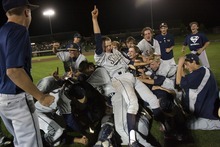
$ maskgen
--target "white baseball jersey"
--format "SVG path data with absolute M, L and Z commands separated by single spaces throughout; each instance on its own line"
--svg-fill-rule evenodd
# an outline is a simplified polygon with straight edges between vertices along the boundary
M 117 98 L 118 95 L 123 97 L 122 98 L 127 106 L 123 115 L 127 117 L 127 114 L 132 114 L 136 115 L 138 111 L 139 107 L 138 100 L 135 90 L 136 89 L 142 99 L 150 104 L 151 108 L 159 108 L 159 102 L 156 96 L 148 89 L 146 85 L 145 85 L 131 74 L 128 70 L 128 65 L 131 61 L 123 56 L 118 50 L 112 50 L 112 53 L 105 53 L 102 47 L 102 43 L 101 34 L 97 33 L 96 35 L 95 33 L 96 45 L 96 49 L 94 57 L 95 61 L 97 65 L 105 67 L 107 71 L 111 78 L 113 88 L 115 88 L 116 92 L 112 97 L 112 99 Z M 115 115 L 115 119 L 119 122 L 130 123 L 128 119 L 128 121 L 124 122 L 122 115 L 117 115 L 115 114 L 122 113 L 121 111 L 124 111 L 119 107 L 124 107 L 121 105 L 118 107 L 112 100 L 113 110 Z M 116 128 L 117 132 L 121 131 Z M 120 137 L 123 137 L 122 133 Z M 127 137 L 130 136 L 127 133 Z
M 39 124 L 40 129 L 43 130 L 45 134 L 44 135 L 45 140 L 49 143 L 52 144 L 63 134 L 64 128 L 63 128 L 52 119 L 48 117 L 45 113 L 49 113 L 57 111 L 57 103 L 59 99 L 59 95 L 60 89 L 57 89 L 52 92 L 49 94 L 55 97 L 54 102 L 48 107 L 46 107 L 39 103 L 39 101 L 38 100 L 35 104 L 36 110 L 38 116 Z M 57 142 L 57 145 L 59 145 L 59 142 Z
M 58 58 L 62 61 L 67 63 L 69 67 L 71 67 L 73 71 L 78 70 L 79 66 L 79 65 L 82 61 L 86 61 L 87 60 L 85 56 L 82 54 L 81 54 L 77 57 L 76 61 L 71 61 L 70 55 L 69 52 L 65 51 L 59 51 L 61 52 L 57 52 L 56 54 Z
M 169 64 L 168 62 L 164 62 L 161 58 L 160 63 L 161 61 L 160 65 L 158 69 L 155 73 L 157 75 L 163 76 L 166 77 L 166 78 L 161 86 L 162 87 L 172 90 L 174 90 L 175 80 L 177 68 L 177 66 L 173 64 Z M 153 73 L 153 71 L 151 71 L 149 72 Z
M 152 52 L 158 54 L 156 55 L 161 55 L 161 52 L 159 42 L 155 39 L 153 39 L 153 45 L 152 45 L 147 41 L 144 39 L 142 39 L 137 45 L 142 52 L 142 55 L 148 56 L 148 55 L 152 53 Z
M 95 54 L 94 58 L 97 65 L 105 67 L 105 68 L 109 74 L 112 79 L 112 84 L 116 91 L 122 94 L 123 97 L 128 105 L 127 113 L 136 114 L 138 110 L 139 106 L 138 105 L 138 100 L 135 91 L 136 90 L 139 94 L 143 100 L 149 103 L 152 109 L 160 107 L 157 99 L 155 95 L 148 89 L 146 85 L 145 85 L 136 78 L 129 72 L 128 71 L 128 63 L 130 63 L 130 60 L 126 58 L 117 50 L 113 49 L 113 53 L 107 53 L 103 52 L 99 55 Z
M 172 65 L 168 63 L 163 61 L 164 60 L 160 60 L 161 63 L 160 64 L 159 68 L 156 72 L 157 75 L 165 76 L 166 77 L 174 81 L 175 81 L 176 74 L 177 68 L 177 66 L 176 65 Z
M 129 65 L 130 60 L 124 57 L 118 50 L 115 49 L 114 48 L 112 53 L 107 53 L 103 52 L 103 53 L 99 55 L 95 54 L 94 58 L 97 65 L 105 67 L 105 68 L 108 72 L 111 78 L 117 76 L 119 72 L 123 73 L 127 72 L 128 68 L 128 63 Z

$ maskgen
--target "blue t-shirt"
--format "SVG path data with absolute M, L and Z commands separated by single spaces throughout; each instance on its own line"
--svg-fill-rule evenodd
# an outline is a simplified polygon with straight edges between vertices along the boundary
M 161 58 L 164 60 L 168 60 L 173 58 L 174 57 L 173 54 L 173 50 L 172 50 L 168 53 L 166 52 L 166 48 L 170 48 L 170 47 L 174 46 L 174 39 L 173 35 L 166 33 L 168 34 L 164 35 L 160 34 L 155 37 L 155 39 L 159 42 L 161 53 Z
M 23 68 L 30 77 L 32 79 L 30 72 L 31 66 L 31 56 L 32 51 L 30 42 L 29 35 L 27 28 L 21 25 L 11 22 L 7 22 L 1 27 L 0 32 L 0 93 L 5 94 L 17 94 L 23 92 L 23 90 L 16 86 L 10 79 L 7 75 L 6 73 L 8 68 Z
M 206 34 L 200 33 L 199 32 L 195 34 L 191 34 L 187 35 L 187 36 L 184 41 L 183 45 L 186 46 L 188 45 L 190 50 L 192 51 L 196 51 L 204 46 L 205 43 L 209 41 L 205 35 Z
M 219 104 L 218 88 L 217 83 L 213 75 L 210 70 L 210 76 L 207 82 L 201 91 L 197 96 L 197 97 L 194 107 L 195 105 L 194 115 L 197 117 L 205 118 L 210 119 L 218 119 L 217 112 L 218 112 Z M 189 93 L 189 89 L 197 89 L 202 81 L 206 71 L 204 67 L 201 67 L 197 70 L 196 70 L 182 78 L 181 81 L 180 85 L 184 90 L 186 95 L 183 99 L 184 105 L 189 111 L 189 98 L 190 100 Z

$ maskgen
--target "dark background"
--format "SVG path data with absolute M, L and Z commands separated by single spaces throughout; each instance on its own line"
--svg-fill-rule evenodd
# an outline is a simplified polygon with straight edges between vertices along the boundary
M 40 8 L 32 12 L 32 22 L 30 28 L 30 36 L 46 35 L 50 33 L 49 21 L 47 17 L 42 14 L 45 9 L 49 8 L 53 8 L 55 11 L 55 15 L 51 17 L 52 27 L 53 33 L 69 32 L 76 31 L 80 32 L 84 36 L 90 36 L 92 33 L 91 12 L 93 9 L 95 3 L 99 9 L 100 15 L 99 19 L 101 30 L 103 34 L 115 33 L 119 33 L 128 30 L 140 30 L 146 26 L 151 26 L 151 0 L 30 0 L 31 3 L 40 5 Z M 170 28 L 175 27 L 179 27 L 181 23 L 188 26 L 189 22 L 193 21 L 197 21 L 202 24 L 208 29 L 216 26 L 220 26 L 220 15 L 219 11 L 220 7 L 220 0 L 152 0 L 153 19 L 154 29 L 158 29 L 159 24 L 162 22 L 167 22 Z M 7 19 L 1 6 L 0 13 L 0 25 L 3 25 Z

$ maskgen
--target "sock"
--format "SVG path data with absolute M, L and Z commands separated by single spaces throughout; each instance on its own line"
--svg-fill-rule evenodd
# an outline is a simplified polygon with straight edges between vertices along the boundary
M 136 141 L 135 133 L 136 123 L 136 115 L 134 114 L 127 113 L 127 121 L 129 136 L 129 141 L 131 145 L 134 141 Z
M 131 138 L 129 140 L 130 144 L 131 144 L 136 141 L 135 132 L 135 130 L 131 130 L 129 134 L 129 138 Z

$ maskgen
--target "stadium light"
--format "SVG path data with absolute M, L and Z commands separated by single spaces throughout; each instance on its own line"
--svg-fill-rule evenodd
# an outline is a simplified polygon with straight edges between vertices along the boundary
M 53 35 L 52 26 L 51 19 L 51 15 L 52 17 L 55 13 L 54 10 L 50 9 L 49 9 L 43 12 L 44 17 L 45 16 L 48 16 L 49 20 L 50 29 L 51 35 Z

